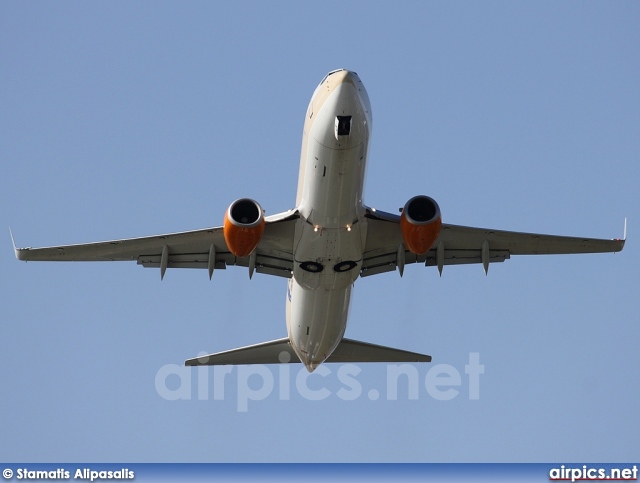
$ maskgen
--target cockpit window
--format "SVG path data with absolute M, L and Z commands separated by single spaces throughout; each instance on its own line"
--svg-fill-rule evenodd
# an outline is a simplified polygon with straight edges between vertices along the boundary
M 326 81 L 328 77 L 338 72 L 344 71 L 346 69 L 337 69 L 330 72 L 324 77 L 320 83 L 321 84 L 322 84 Z

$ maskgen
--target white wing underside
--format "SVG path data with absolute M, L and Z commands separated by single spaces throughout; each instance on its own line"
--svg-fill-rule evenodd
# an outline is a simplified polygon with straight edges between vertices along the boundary
M 27 261 L 129 261 L 136 260 L 138 264 L 147 267 L 161 268 L 163 248 L 168 246 L 167 268 L 209 268 L 211 261 L 214 269 L 224 269 L 229 265 L 249 266 L 250 257 L 236 257 L 227 249 L 222 227 L 213 227 L 198 230 L 160 235 L 83 244 L 38 248 L 15 249 L 17 259 Z M 296 210 L 290 211 L 267 217 L 264 235 L 257 249 L 256 263 L 255 272 L 286 277 L 290 277 L 293 266 L 293 250 L 294 224 L 298 216 Z M 210 260 L 211 249 L 212 244 L 215 248 L 214 260 Z
M 84 244 L 37 248 L 14 248 L 18 260 L 31 261 L 135 261 L 145 267 L 161 267 L 163 250 L 167 247 L 167 268 L 205 268 L 224 269 L 227 265 L 249 266 L 251 257 L 236 257 L 227 249 L 221 226 L 192 231 Z M 438 245 L 442 251 L 441 260 L 443 265 L 483 263 L 483 245 L 488 248 L 488 263 L 502 262 L 514 255 L 560 254 L 617 252 L 622 250 L 625 241 L 618 239 L 611 240 L 526 233 L 443 224 L 441 233 L 433 248 L 423 255 L 417 255 L 405 250 L 404 264 L 423 263 L 427 266 L 438 266 Z M 293 245 L 296 220 L 300 219 L 296 210 L 267 217 L 264 235 L 256 249 L 255 272 L 284 277 L 291 277 L 293 266 Z M 368 210 L 366 217 L 368 228 L 361 272 L 363 277 L 395 270 L 397 266 L 398 248 L 403 242 L 399 226 L 399 216 L 379 211 Z M 211 245 L 215 248 L 214 260 L 211 260 Z
M 427 266 L 438 266 L 438 245 L 442 251 L 442 265 L 452 265 L 478 263 L 483 263 L 483 247 L 486 242 L 489 263 L 502 262 L 513 255 L 568 254 L 617 252 L 623 249 L 624 240 L 614 240 L 550 235 L 507 231 L 484 228 L 468 227 L 443 223 L 441 233 L 431 249 L 425 254 L 417 255 L 407 250 L 404 251 L 404 264 L 423 263 Z M 363 277 L 395 270 L 398 262 L 398 247 L 404 242 L 398 226 L 400 217 L 389 213 L 369 210 L 367 214 L 368 233 L 361 273 Z

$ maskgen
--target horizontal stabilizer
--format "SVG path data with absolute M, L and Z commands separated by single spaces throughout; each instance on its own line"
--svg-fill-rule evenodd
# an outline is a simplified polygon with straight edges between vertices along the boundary
M 352 362 L 431 362 L 431 356 L 398 349 L 347 339 L 343 339 L 334 351 L 325 362 L 337 362 L 341 363 Z
M 211 365 L 229 365 L 252 364 L 275 364 L 283 362 L 300 362 L 291 345 L 288 338 L 280 339 L 216 353 L 186 360 L 184 365 L 188 366 Z
M 214 365 L 269 364 L 273 364 L 293 362 L 300 362 L 291 345 L 288 338 L 281 338 L 276 340 L 189 359 L 185 361 L 185 366 Z M 431 362 L 431 356 L 348 339 L 343 339 L 325 362 L 336 363 L 381 362 Z

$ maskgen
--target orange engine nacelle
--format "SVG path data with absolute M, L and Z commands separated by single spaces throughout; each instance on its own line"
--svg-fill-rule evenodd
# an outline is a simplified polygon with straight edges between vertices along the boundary
M 265 220 L 263 208 L 256 201 L 246 198 L 234 201 L 225 213 L 223 231 L 226 243 L 231 253 L 237 257 L 245 257 L 250 255 L 258 245 L 264 232 L 265 226 Z
M 405 246 L 413 253 L 420 255 L 426 253 L 433 245 L 440 233 L 442 225 L 440 209 L 437 203 L 431 197 L 421 195 L 411 198 L 405 205 L 402 212 L 400 223 L 401 230 Z

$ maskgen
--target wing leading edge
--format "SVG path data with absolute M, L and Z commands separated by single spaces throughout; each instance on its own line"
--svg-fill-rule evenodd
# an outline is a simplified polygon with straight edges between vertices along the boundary
M 489 263 L 502 262 L 514 255 L 593 253 L 619 252 L 624 248 L 625 239 L 600 239 L 517 232 L 443 224 L 441 232 L 432 249 L 422 255 L 416 255 L 406 250 L 404 263 L 423 263 L 427 266 L 437 266 L 441 270 L 444 265 L 483 263 L 487 269 Z M 398 262 L 398 248 L 403 242 L 402 235 L 398 227 L 400 217 L 389 213 L 370 210 L 367 215 L 368 221 L 368 229 L 361 275 L 362 277 L 395 270 Z

